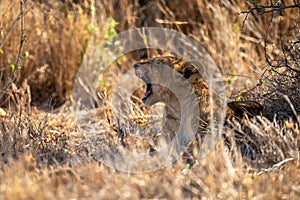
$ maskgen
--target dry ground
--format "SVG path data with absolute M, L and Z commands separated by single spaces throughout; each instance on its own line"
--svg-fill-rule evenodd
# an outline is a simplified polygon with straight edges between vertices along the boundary
M 22 60 L 22 68 L 1 101 L 0 136 L 0 199 L 9 199 L 160 199 L 204 198 L 213 199 L 298 199 L 300 195 L 299 140 L 300 111 L 299 90 L 299 14 L 297 9 L 290 9 L 272 14 L 260 15 L 251 13 L 244 22 L 245 15 L 236 14 L 250 7 L 246 1 L 210 1 L 194 0 L 172 1 L 157 0 L 147 1 L 124 0 L 100 1 L 51 1 L 28 1 L 25 18 L 26 38 Z M 71 98 L 74 79 L 82 61 L 95 45 L 109 39 L 119 32 L 133 27 L 154 26 L 170 28 L 186 34 L 202 44 L 211 55 L 222 72 L 228 86 L 228 99 L 247 99 L 258 100 L 265 106 L 263 115 L 238 122 L 234 120 L 229 121 L 223 132 L 230 141 L 229 147 L 222 142 L 206 157 L 202 159 L 191 169 L 179 160 L 175 164 L 154 172 L 135 174 L 120 172 L 106 166 L 94 155 L 102 145 L 117 148 L 120 144 L 117 133 L 111 128 L 104 115 L 100 115 L 97 121 L 106 133 L 99 135 L 83 135 L 73 118 Z M 20 4 L 16 1 L 2 0 L 0 7 L 0 38 L 1 88 L 7 80 L 17 56 L 20 34 L 18 17 Z M 119 76 L 132 66 L 134 59 L 138 60 L 144 56 L 140 51 L 116 62 L 114 70 L 106 74 L 104 87 L 109 91 Z M 294 1 L 284 1 L 288 5 Z M 266 61 L 265 52 L 268 57 Z

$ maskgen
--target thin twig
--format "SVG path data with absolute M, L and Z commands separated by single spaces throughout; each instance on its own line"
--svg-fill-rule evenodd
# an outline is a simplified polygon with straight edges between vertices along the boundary
M 4 34 L 4 38 L 0 41 L 0 49 L 2 48 L 5 43 L 5 42 L 12 31 L 17 23 L 21 18 L 21 13 L 19 13 L 19 14 L 16 19 L 15 19 L 5 35 Z
M 270 65 L 268 66 L 273 66 L 270 61 L 268 56 L 267 49 L 267 40 L 268 32 L 272 24 L 274 17 L 274 13 L 272 13 L 272 16 L 270 20 L 266 29 L 265 34 L 263 38 L 264 38 L 264 50 L 266 62 Z
M 294 106 L 290 100 L 290 98 L 286 95 L 282 94 L 284 98 L 288 103 L 289 104 L 292 111 L 294 115 L 297 120 L 298 124 L 299 127 L 300 125 L 300 121 L 298 117 L 297 113 L 294 107 Z
M 266 169 L 262 169 L 261 171 L 257 173 L 257 177 L 258 176 L 264 173 L 268 173 L 274 170 L 275 169 L 276 169 L 282 166 L 287 163 L 296 160 L 293 158 L 288 158 L 284 160 L 283 160 L 278 163 L 275 164 L 271 167 Z
M 17 59 L 16 60 L 14 65 L 15 67 L 2 88 L 0 92 L 0 99 L 2 99 L 8 87 L 10 87 L 11 84 L 16 77 L 17 75 L 17 73 L 20 69 L 20 62 L 22 55 L 24 42 L 26 41 L 25 31 L 24 18 L 25 12 L 25 8 L 27 1 L 28 0 L 20 0 L 20 7 L 21 11 L 20 15 L 21 17 L 21 29 L 20 42 Z

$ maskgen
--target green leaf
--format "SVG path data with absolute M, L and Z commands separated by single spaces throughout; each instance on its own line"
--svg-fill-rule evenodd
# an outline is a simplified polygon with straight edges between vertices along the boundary
M 94 34 L 94 28 L 92 24 L 88 24 L 87 26 L 87 30 L 89 34 Z
M 105 36 L 104 35 L 105 40 L 110 40 L 118 35 L 116 29 L 115 31 L 115 26 L 119 24 L 120 23 L 116 21 L 111 17 L 110 16 L 107 20 L 105 27 L 106 31 Z
M 28 58 L 29 57 L 29 53 L 30 52 L 26 51 L 23 56 L 23 58 Z
M 191 165 L 190 164 L 186 164 L 185 167 L 185 169 L 190 169 L 191 167 Z
M 239 32 L 241 31 L 241 28 L 239 24 L 238 23 L 234 23 L 233 28 L 234 31 Z
M 12 72 L 14 72 L 15 68 L 15 66 L 16 65 L 12 64 L 11 65 Z
M 263 5 L 258 3 L 255 3 L 256 8 L 257 8 L 262 12 L 266 11 L 265 10 L 263 7 Z

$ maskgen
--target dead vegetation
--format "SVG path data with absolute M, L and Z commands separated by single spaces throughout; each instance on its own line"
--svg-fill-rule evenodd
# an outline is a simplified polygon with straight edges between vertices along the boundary
M 299 199 L 300 174 L 299 167 L 300 102 L 299 53 L 299 9 L 293 8 L 263 14 L 261 9 L 250 11 L 251 6 L 259 6 L 251 1 L 208 1 L 194 0 L 172 1 L 156 0 L 146 1 L 140 0 L 84 1 L 53 1 L 27 1 L 24 17 L 25 33 L 26 38 L 20 58 L 20 68 L 10 86 L 5 91 L 1 91 L 4 95 L 1 100 L 0 135 L 0 194 L 3 199 L 125 199 L 159 198 L 172 199 L 192 198 L 231 199 L 245 199 L 260 198 L 269 199 L 280 198 Z M 107 147 L 118 152 L 121 145 L 118 136 L 119 127 L 111 127 L 108 121 L 110 117 L 102 113 L 94 120 L 105 134 L 82 134 L 73 117 L 71 98 L 74 78 L 85 56 L 99 43 L 114 36 L 114 29 L 120 32 L 133 27 L 155 26 L 173 29 L 190 36 L 204 46 L 224 75 L 224 79 L 228 84 L 228 98 L 232 100 L 257 100 L 264 104 L 264 110 L 261 116 L 228 121 L 224 131 L 227 141 L 219 143 L 214 151 L 199 161 L 191 169 L 180 160 L 172 165 L 151 173 L 131 174 L 120 172 L 105 166 L 99 159 Z M 4 0 L 0 6 L 0 67 L 1 89 L 5 85 L 16 66 L 21 35 L 21 23 L 20 2 Z M 135 52 L 117 61 L 112 71 L 106 73 L 105 91 L 113 87 L 117 78 L 132 66 L 133 61 L 151 56 L 142 51 Z M 132 151 L 141 146 L 136 140 L 126 137 L 125 141 Z M 136 116 L 138 120 L 149 113 L 140 111 Z M 246 13 L 239 15 L 240 11 L 249 11 L 245 21 Z M 268 1 L 262 1 L 260 5 L 268 5 Z M 283 1 L 288 6 L 294 1 Z M 134 100 L 136 104 L 140 107 L 142 102 Z M 119 23 L 117 26 L 112 19 Z

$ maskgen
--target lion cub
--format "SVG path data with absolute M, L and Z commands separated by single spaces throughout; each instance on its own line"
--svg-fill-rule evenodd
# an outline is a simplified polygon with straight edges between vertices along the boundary
M 163 57 L 134 64 L 134 67 L 136 76 L 143 80 L 146 85 L 146 90 L 142 100 L 145 105 L 150 107 L 151 106 L 158 102 L 162 102 L 165 104 L 164 125 L 162 129 L 162 135 L 157 138 L 159 146 L 169 142 L 174 138 L 181 122 L 187 123 L 185 130 L 196 128 L 200 134 L 200 137 L 206 131 L 210 113 L 209 90 L 207 85 L 198 70 L 189 63 L 178 59 L 174 62 L 167 58 Z M 236 102 L 227 102 L 226 119 L 232 116 L 239 117 L 243 117 L 244 114 L 253 115 L 259 114 L 263 109 L 262 105 L 254 101 L 240 101 Z M 184 103 L 189 105 L 186 110 L 183 111 L 186 113 L 192 113 L 197 108 L 199 109 L 201 118 L 199 124 L 195 124 L 187 117 L 187 121 L 182 121 L 182 114 L 178 98 L 178 94 L 187 97 Z M 187 93 L 193 93 L 197 98 L 197 102 L 190 102 Z M 184 141 L 190 139 L 189 137 L 185 138 L 187 136 L 181 136 L 180 139 L 184 142 L 180 145 L 187 145 Z M 187 81 L 190 87 L 187 87 L 182 82 Z M 172 87 L 177 92 L 176 96 L 172 90 Z M 170 67 L 173 72 L 164 69 Z M 162 82 L 164 84 L 156 84 Z M 192 126 L 188 125 L 190 122 Z

